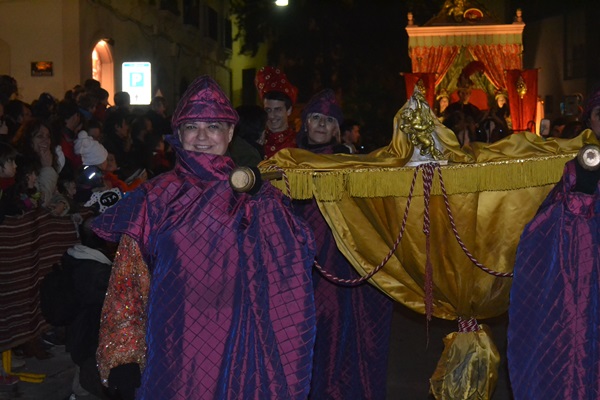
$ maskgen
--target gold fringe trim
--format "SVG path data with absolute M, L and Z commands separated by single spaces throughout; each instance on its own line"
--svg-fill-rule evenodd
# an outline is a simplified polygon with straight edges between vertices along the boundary
M 361 167 L 324 171 L 301 169 L 284 169 L 290 184 L 292 199 L 309 199 L 313 197 L 320 201 L 337 201 L 345 194 L 354 197 L 370 198 L 379 197 L 408 197 L 416 167 L 386 168 L 367 168 Z M 448 195 L 474 192 L 516 190 L 531 187 L 543 186 L 557 183 L 561 178 L 565 163 L 575 157 L 576 153 L 551 156 L 470 164 L 451 164 L 441 167 L 442 175 Z M 414 195 L 423 196 L 422 174 L 420 171 L 414 189 Z M 437 172 L 432 187 L 432 195 L 441 195 L 442 192 Z M 285 193 L 287 189 L 283 180 L 271 182 Z

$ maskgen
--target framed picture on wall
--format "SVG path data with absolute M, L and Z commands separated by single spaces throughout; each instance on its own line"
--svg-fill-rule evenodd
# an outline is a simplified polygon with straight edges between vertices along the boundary
M 53 61 L 36 61 L 31 63 L 31 76 L 46 77 L 53 76 Z

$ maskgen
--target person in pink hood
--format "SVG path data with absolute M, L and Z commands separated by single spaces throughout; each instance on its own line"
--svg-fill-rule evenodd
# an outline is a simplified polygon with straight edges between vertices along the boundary
M 238 116 L 230 102 L 214 80 L 204 75 L 193 82 L 180 100 L 172 119 L 173 134 L 167 138 L 177 153 L 177 162 L 174 169 L 144 183 L 93 222 L 94 231 L 105 240 L 120 241 L 102 314 L 97 362 L 104 384 L 119 392 L 123 398 L 152 399 L 303 399 L 308 396 L 315 334 L 315 315 L 311 273 L 315 253 L 313 232 L 292 212 L 289 200 L 267 182 L 255 195 L 234 192 L 227 181 L 235 165 L 226 153 Z

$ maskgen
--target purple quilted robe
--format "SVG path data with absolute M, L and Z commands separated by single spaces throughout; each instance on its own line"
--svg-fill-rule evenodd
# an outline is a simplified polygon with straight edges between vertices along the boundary
M 315 316 L 311 269 L 314 258 L 314 238 L 309 229 L 290 212 L 288 200 L 268 183 L 254 196 L 232 192 L 227 180 L 234 163 L 228 157 L 182 151 L 179 139 L 171 139 L 178 152 L 178 163 L 174 170 L 147 182 L 95 221 L 96 230 L 106 238 L 116 240 L 123 232 L 135 239 L 149 268 L 151 276 L 148 300 L 146 337 L 147 346 L 146 365 L 136 399 L 305 399 L 309 390 L 315 332 Z
M 575 161 L 570 161 L 566 166 L 562 179 L 547 197 L 534 218 L 524 229 L 518 248 L 510 297 L 508 336 L 508 363 L 514 398 L 518 400 L 579 399 L 600 399 L 600 184 L 593 195 L 589 195 L 572 191 L 575 184 Z
M 313 361 L 314 365 L 310 395 L 311 400 L 332 399 L 377 400 L 386 398 L 387 371 L 393 302 L 376 288 L 367 283 L 354 287 L 339 286 L 330 282 L 314 268 L 313 274 L 317 323 L 317 334 Z M 336 276 L 345 279 L 353 279 L 360 276 L 338 249 L 331 231 L 314 200 L 298 204 L 297 208 L 313 229 L 317 246 L 317 260 L 324 269 Z
M 386 399 L 387 372 L 393 301 L 368 283 L 353 287 L 342 286 L 331 283 L 314 268 L 313 274 L 317 323 L 317 334 L 314 353 L 312 379 L 309 398 L 316 400 L 364 400 L 381 400 Z M 295 202 L 295 209 L 307 222 L 314 232 L 317 249 L 317 261 L 325 270 L 342 279 L 354 279 L 360 276 L 337 248 L 334 237 L 315 200 Z M 305 136 L 300 145 L 315 153 L 328 154 L 333 153 L 333 145 L 307 145 Z

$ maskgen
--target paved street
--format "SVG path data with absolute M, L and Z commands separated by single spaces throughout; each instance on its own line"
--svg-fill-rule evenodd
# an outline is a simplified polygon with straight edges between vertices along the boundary
M 433 398 L 428 393 L 428 380 L 433 372 L 443 349 L 443 338 L 458 327 L 454 321 L 433 320 L 429 325 L 429 342 L 427 346 L 427 329 L 424 316 L 413 312 L 398 304 L 395 310 L 392 326 L 392 338 L 390 348 L 390 361 L 388 373 L 388 400 L 429 400 Z M 43 384 L 19 383 L 18 392 L 16 396 L 0 392 L 0 400 L 14 399 L 23 400 L 66 400 L 71 392 L 71 384 L 74 372 L 74 366 L 63 346 L 56 346 L 51 350 L 54 355 L 51 359 L 42 361 L 31 358 L 26 359 L 27 364 L 23 371 L 48 374 Z M 492 328 L 495 342 L 501 352 L 502 362 L 497 389 L 492 400 L 511 400 L 506 369 L 506 317 L 501 317 L 494 320 L 483 321 Z M 78 398 L 86 400 L 97 400 L 92 396 Z
M 54 357 L 46 360 L 38 360 L 34 358 L 27 358 L 25 367 L 19 368 L 17 372 L 45 373 L 47 376 L 44 382 L 40 384 L 21 382 L 18 383 L 18 393 L 15 395 L 10 393 L 0 392 L 0 399 L 39 400 L 60 400 L 67 399 L 71 392 L 71 383 L 74 372 L 74 365 L 71 360 L 69 354 L 65 352 L 65 346 L 55 346 L 50 350 L 54 355 Z
M 427 344 L 427 328 L 425 316 L 416 313 L 397 303 L 392 324 L 390 348 L 390 358 L 388 372 L 388 400 L 429 400 L 434 398 L 429 395 L 429 379 L 433 373 L 444 347 L 443 338 L 458 329 L 456 321 L 450 321 L 434 319 L 429 323 L 429 344 Z M 478 321 L 487 325 L 491 328 L 494 341 L 501 355 L 501 362 L 497 387 L 491 400 L 512 400 L 512 396 L 509 386 L 506 359 L 506 339 L 507 317 L 503 316 L 494 319 Z

